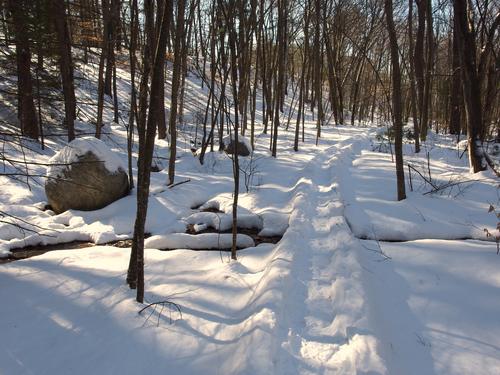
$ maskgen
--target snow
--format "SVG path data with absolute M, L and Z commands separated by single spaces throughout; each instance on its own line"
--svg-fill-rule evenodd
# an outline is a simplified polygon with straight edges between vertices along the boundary
M 199 250 L 222 249 L 230 249 L 232 246 L 232 234 L 227 234 L 207 233 L 195 235 L 191 235 L 182 233 L 172 233 L 174 234 L 162 235 L 157 235 L 146 239 L 144 244 L 145 248 L 160 249 L 188 249 Z M 243 248 L 253 247 L 256 245 L 250 236 L 243 234 L 238 234 L 236 240 L 236 247 L 240 249 Z
M 61 177 L 63 172 L 69 164 L 79 161 L 79 158 L 91 151 L 96 156 L 98 160 L 103 161 L 105 167 L 110 173 L 114 173 L 120 170 L 125 171 L 127 170 L 125 165 L 120 158 L 116 156 L 104 142 L 94 137 L 87 136 L 72 140 L 68 145 L 64 147 L 57 153 L 53 157 L 49 159 L 49 163 L 55 165 L 48 166 L 47 175 L 54 178 Z
M 0 299 L 10 301 L 1 311 L 0 330 L 7 345 L 0 353 L 0 373 L 49 373 L 60 372 L 141 373 L 165 370 L 181 374 L 309 374 L 313 373 L 434 374 L 487 374 L 500 372 L 498 330 L 500 275 L 496 244 L 488 241 L 425 239 L 398 244 L 358 239 L 357 228 L 367 227 L 360 234 L 409 238 L 407 226 L 420 236 L 443 234 L 450 239 L 481 235 L 470 228 L 493 225 L 495 218 L 486 211 L 496 197 L 492 175 L 475 176 L 478 181 L 458 194 L 426 194 L 429 187 L 417 178 L 406 202 L 395 202 L 393 167 L 389 155 L 369 151 L 373 129 L 325 128 L 319 149 L 305 144 L 298 154 L 283 148 L 287 138 L 281 141 L 282 156 L 275 159 L 268 156 L 267 138 L 260 139 L 254 152 L 264 160 L 259 166 L 260 184 L 240 197 L 238 211 L 240 225 L 261 230 L 260 234 L 284 234 L 278 245 L 263 244 L 253 248 L 253 240 L 239 233 L 238 262 L 230 262 L 227 252 L 182 250 L 160 251 L 156 248 L 203 249 L 231 247 L 230 234 L 184 234 L 187 223 L 202 231 L 207 228 L 231 229 L 232 201 L 231 159 L 219 153 L 209 157 L 215 164 L 200 166 L 189 153 L 182 154 L 177 164 L 179 181 L 191 181 L 168 189 L 165 171 L 153 174 L 146 230 L 153 235 L 146 240 L 145 264 L 146 302 L 169 300 L 180 305 L 182 316 L 170 305 L 136 314 L 143 306 L 134 302 L 134 293 L 124 283 L 130 250 L 106 246 L 54 252 L 0 266 Z M 24 241 L 58 242 L 76 237 L 99 243 L 115 238 L 131 238 L 135 213 L 135 194 L 94 212 L 69 211 L 58 216 L 45 212 L 39 200 L 15 210 L 59 237 L 30 236 L 4 239 L 3 245 Z M 455 150 L 436 145 L 430 172 L 437 182 L 445 181 L 449 172 L 467 175 L 467 166 L 456 158 Z M 407 159 L 425 166 L 425 156 L 408 154 Z M 418 207 L 420 221 L 415 219 L 413 206 Z M 204 212 L 210 208 L 221 212 Z
M 222 231 L 225 231 L 232 228 L 232 207 L 227 213 L 205 212 L 198 212 L 193 214 L 186 218 L 186 222 L 189 224 L 197 225 L 202 225 Z M 261 219 L 258 215 L 250 213 L 248 210 L 241 208 L 237 213 L 238 227 L 243 228 L 254 228 L 261 229 L 263 224 Z
M 186 76 L 186 120 L 180 128 L 175 182 L 188 181 L 172 187 L 167 186 L 168 141 L 157 141 L 153 160 L 161 171 L 152 174 L 145 242 L 145 303 L 168 301 L 177 303 L 183 316 L 170 304 L 138 312 L 147 305 L 135 303 L 135 292 L 124 284 L 131 248 L 99 246 L 49 252 L 32 258 L 0 264 L 0 374 L 100 373 L 251 374 L 500 374 L 500 266 L 495 243 L 485 237 L 484 228 L 496 233 L 497 218 L 487 210 L 490 204 L 498 206 L 498 179 L 489 171 L 471 176 L 466 158 L 454 138 L 430 132 L 420 154 L 414 154 L 411 144 L 404 144 L 405 160 L 440 189 L 432 193 L 433 187 L 416 173 L 412 173 L 412 192 L 405 164 L 407 199 L 397 203 L 394 166 L 387 144 L 384 152 L 377 152 L 376 136 L 382 129 L 325 125 L 319 145 L 315 146 L 315 122 L 309 111 L 306 115 L 305 143 L 299 143 L 300 152 L 293 152 L 293 132 L 280 128 L 277 159 L 269 155 L 269 136 L 261 133 L 258 111 L 256 140 L 252 158 L 242 159 L 242 169 L 252 174 L 246 186 L 242 177 L 237 214 L 239 227 L 257 229 L 262 236 L 283 236 L 279 243 L 254 245 L 252 238 L 238 233 L 238 261 L 231 261 L 227 252 L 203 250 L 230 249 L 230 233 L 185 234 L 188 224 L 197 232 L 211 228 L 223 232 L 232 228 L 233 179 L 231 158 L 224 153 L 208 152 L 202 166 L 189 148 L 196 144 L 188 117 L 206 100 L 197 80 Z M 45 209 L 44 177 L 35 177 L 30 186 L 0 175 L 0 257 L 29 245 L 61 244 L 78 240 L 101 244 L 132 238 L 136 211 L 136 191 L 102 209 L 89 212 L 71 210 L 59 215 Z M 92 148 L 97 154 L 112 151 L 115 158 L 104 156 L 106 167 L 113 172 L 126 165 L 126 126 L 110 122 L 113 113 L 105 109 L 103 142 L 80 137 L 59 155 L 64 159 L 51 158 L 65 146 L 61 139 L 46 138 L 46 150 L 26 151 L 27 160 L 63 164 Z M 95 87 L 85 80 L 76 94 L 95 101 Z M 128 73 L 117 66 L 119 92 L 129 92 Z M 76 123 L 79 132 L 92 133 L 92 124 L 81 121 Z M 45 174 L 45 166 L 30 166 L 32 174 Z M 95 115 L 90 105 L 81 110 L 90 120 Z M 21 159 L 21 150 L 12 148 L 9 155 Z M 133 151 L 133 171 L 136 176 L 137 147 Z M 96 69 L 77 70 L 77 74 L 94 74 Z
M 260 214 L 263 221 L 263 229 L 259 233 L 260 236 L 276 236 L 283 235 L 286 231 L 289 225 L 288 222 L 288 215 L 279 212 L 265 211 Z
M 377 315 L 374 322 L 379 331 L 381 342 L 391 360 L 391 373 L 422 374 L 492 374 L 500 372 L 500 326 L 498 322 L 500 307 L 497 296 L 500 288 L 499 258 L 492 249 L 491 244 L 481 241 L 418 240 L 402 243 L 381 243 L 381 249 L 392 260 L 380 263 L 380 256 L 372 251 L 363 264 L 371 271 L 366 274 L 369 279 L 370 293 L 377 306 Z M 366 248 L 377 249 L 375 241 L 365 241 Z
M 484 227 L 494 233 L 497 222 L 495 216 L 487 213 L 489 203 L 496 204 L 498 180 L 491 172 L 472 175 L 468 173 L 468 166 L 456 158 L 457 151 L 443 147 L 432 150 L 434 160 L 430 174 L 434 184 L 438 187 L 458 183 L 433 193 L 428 193 L 434 189 L 416 173 L 412 173 L 413 193 L 410 188 L 407 170 L 405 172 L 407 199 L 397 202 L 396 197 L 395 170 L 390 155 L 366 150 L 367 145 L 358 144 L 358 149 L 354 151 L 354 160 L 345 159 L 341 177 L 345 187 L 342 192 L 346 205 L 346 218 L 356 237 L 391 241 L 396 240 L 435 239 L 465 239 L 469 238 L 485 240 Z M 426 177 L 427 169 L 425 155 L 418 156 L 409 154 L 405 162 L 417 166 Z

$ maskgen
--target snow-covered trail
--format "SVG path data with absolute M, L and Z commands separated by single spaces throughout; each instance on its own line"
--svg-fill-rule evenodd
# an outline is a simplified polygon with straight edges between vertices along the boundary
M 294 208 L 289 231 L 294 234 L 296 252 L 291 267 L 292 284 L 285 298 L 284 314 L 278 322 L 281 327 L 281 349 L 275 373 L 291 374 L 330 373 L 352 374 L 362 372 L 385 373 L 385 365 L 378 352 L 378 343 L 371 329 L 363 276 L 363 270 L 359 261 L 359 242 L 352 234 L 343 216 L 344 209 L 339 190 L 339 172 L 348 164 L 356 152 L 366 145 L 366 139 L 355 134 L 323 150 L 307 166 L 309 183 Z
M 480 321 L 476 317 L 484 316 L 487 322 L 492 322 L 499 308 L 485 303 L 493 298 L 492 281 L 476 274 L 465 265 L 471 262 L 484 270 L 494 267 L 491 262 L 493 244 L 464 241 L 433 241 L 398 244 L 377 243 L 356 238 L 345 219 L 345 197 L 351 198 L 354 188 L 350 177 L 355 169 L 353 162 L 369 149 L 369 138 L 353 129 L 338 129 L 342 140 L 321 151 L 306 167 L 310 182 L 300 203 L 295 205 L 290 222 L 291 232 L 297 230 L 296 244 L 305 251 L 296 251 L 291 268 L 291 292 L 285 298 L 285 312 L 277 324 L 282 327 L 281 350 L 276 370 L 280 374 L 352 374 L 359 373 L 382 374 L 485 374 L 494 373 L 500 364 L 495 334 L 497 330 Z M 462 290 L 473 290 L 471 306 L 462 306 Z M 393 260 L 388 260 L 378 251 L 390 251 Z M 381 226 L 388 216 L 380 215 Z M 453 256 L 453 261 L 446 260 L 446 256 Z M 385 189 L 393 190 L 393 185 Z

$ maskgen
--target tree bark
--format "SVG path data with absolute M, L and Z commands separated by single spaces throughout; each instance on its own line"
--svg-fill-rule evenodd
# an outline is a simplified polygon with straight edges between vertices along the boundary
M 468 138 L 468 150 L 470 169 L 472 173 L 477 173 L 486 169 L 479 143 L 480 141 L 479 136 L 484 126 L 482 113 L 480 84 L 476 62 L 476 53 L 475 32 L 473 28 L 473 16 L 472 11 L 467 0 L 456 0 L 453 2 L 454 12 L 454 25 L 457 30 L 457 41 L 461 68 L 462 86 L 464 97 Z
M 68 28 L 64 0 L 51 0 L 51 9 L 58 43 L 59 63 L 63 89 L 65 108 L 65 121 L 68 131 L 68 141 L 75 139 L 74 120 L 76 116 L 76 101 L 74 88 L 73 65 L 71 51 L 71 43 Z
M 14 34 L 16 49 L 17 70 L 18 82 L 17 80 L 18 92 L 18 117 L 20 122 L 20 126 L 22 134 L 37 140 L 39 136 L 39 130 L 35 107 L 33 99 L 33 89 L 31 73 L 30 69 L 31 65 L 31 52 L 28 37 L 28 30 L 23 9 L 27 8 L 26 0 L 8 0 L 8 6 L 13 19 L 14 29 Z
M 130 79 L 131 83 L 130 102 L 130 109 L 127 133 L 128 168 L 129 174 L 129 188 L 133 190 L 134 184 L 132 165 L 133 138 L 134 134 L 134 124 L 137 114 L 137 98 L 135 78 L 136 70 L 136 54 L 139 24 L 137 0 L 130 0 L 131 19 L 130 32 L 129 61 L 130 59 Z
M 165 73 L 163 69 L 158 84 L 160 85 L 157 97 L 158 100 L 154 107 L 158 110 L 157 117 L 158 138 L 162 139 L 166 138 L 167 128 L 166 130 L 165 107 L 165 97 L 164 93 L 165 85 Z M 168 38 L 170 34 L 170 30 L 171 16 L 173 8 L 172 2 L 167 0 L 161 0 L 159 10 L 167 15 L 167 18 L 162 21 L 166 23 L 165 28 L 167 34 L 166 38 Z M 162 46 L 159 45 L 159 48 L 163 48 L 163 50 L 159 51 L 159 58 L 163 60 L 157 63 L 165 64 L 166 45 Z M 169 9 L 162 9 L 166 7 Z
M 177 134 L 176 125 L 177 119 L 178 96 L 181 76 L 180 78 L 182 63 L 182 55 L 184 52 L 182 46 L 182 41 L 184 37 L 185 22 L 185 0 L 179 0 L 177 4 L 177 19 L 174 46 L 174 62 L 172 80 L 172 84 L 171 103 L 169 123 L 170 135 L 171 139 L 170 146 L 170 152 L 168 174 L 168 184 L 170 185 L 174 184 L 175 172 L 176 148 L 177 144 L 176 140 Z
M 393 91 L 392 95 L 394 128 L 395 138 L 396 169 L 397 183 L 397 197 L 398 201 L 406 199 L 403 163 L 402 144 L 402 104 L 401 99 L 402 95 L 401 86 L 401 75 L 399 63 L 399 51 L 396 32 L 393 19 L 393 7 L 392 0 L 385 0 L 384 2 L 385 6 L 386 22 L 389 35 L 391 58 Z
M 139 152 L 137 177 L 138 197 L 138 204 L 142 202 L 143 196 L 139 201 L 139 186 L 144 186 L 144 179 L 146 167 L 144 166 L 145 158 L 141 156 L 146 154 L 146 127 L 148 103 L 148 97 L 149 83 L 151 68 L 151 60 L 154 59 L 154 50 L 155 46 L 153 44 L 155 40 L 154 29 L 154 17 L 153 0 L 144 0 L 145 27 L 145 33 L 146 41 L 143 54 L 143 70 L 140 84 L 139 99 L 139 109 L 137 127 Z M 141 223 L 136 221 L 139 226 L 136 231 L 134 226 L 134 234 L 127 276 L 127 282 L 131 289 L 136 289 L 138 281 L 138 259 L 139 247 L 142 243 L 138 241 L 138 235 Z M 144 204 L 141 203 L 141 210 Z M 140 215 L 145 214 L 141 211 Z M 139 209 L 137 214 L 139 216 Z
M 420 130 L 422 131 L 423 127 L 428 125 L 422 123 L 422 116 L 424 97 L 425 84 L 424 71 L 424 50 L 425 28 L 425 21 L 426 17 L 425 13 L 427 0 L 416 0 L 418 15 L 418 21 L 416 37 L 416 42 L 413 56 L 417 94 L 417 103 L 418 109 Z
M 433 36 L 433 26 L 432 7 L 431 0 L 423 0 L 427 1 L 425 13 L 427 22 L 426 39 L 427 39 L 426 50 L 426 64 L 424 86 L 424 90 L 422 108 L 422 112 L 420 124 L 420 135 L 422 140 L 425 141 L 427 135 L 429 124 L 429 117 L 431 101 L 432 70 L 433 64 L 434 39 Z
M 417 92 L 415 80 L 415 64 L 413 56 L 414 49 L 413 42 L 413 0 L 409 0 L 408 31 L 409 29 L 409 65 L 410 69 L 409 74 L 410 85 L 411 95 L 411 109 L 413 120 L 414 135 L 415 145 L 415 153 L 420 153 L 420 129 L 418 116 L 417 103 Z
M 285 54 L 286 48 L 285 44 L 286 34 L 286 0 L 278 0 L 278 35 L 277 40 L 279 52 L 277 58 L 278 58 L 277 83 L 275 90 L 275 102 L 272 144 L 272 156 L 277 157 L 277 145 L 278 131 L 280 119 L 280 107 L 281 97 L 283 94 L 283 86 L 285 71 Z
M 236 44 L 236 35 L 235 24 L 236 12 L 234 2 L 229 7 L 226 16 L 226 21 L 228 26 L 229 38 L 230 58 L 231 64 L 230 68 L 231 72 L 231 79 L 234 104 L 234 126 L 233 130 L 234 142 L 234 152 L 232 157 L 233 161 L 233 173 L 234 185 L 232 211 L 232 236 L 231 259 L 236 260 L 237 228 L 237 217 L 239 190 L 239 180 L 240 174 L 239 165 L 238 148 L 239 126 L 239 110 L 238 75 L 238 66 Z
M 155 107 L 162 87 L 161 82 L 163 76 L 164 64 L 164 58 L 167 39 L 168 22 L 167 21 L 168 15 L 167 11 L 168 7 L 165 5 L 163 14 L 160 19 L 161 26 L 159 35 L 156 41 L 155 55 L 153 65 L 149 111 L 145 132 L 144 147 L 140 150 L 139 161 L 140 159 L 139 167 L 142 171 L 142 180 L 138 183 L 137 200 L 137 211 L 134 232 L 134 240 L 137 250 L 137 293 L 136 300 L 141 303 L 144 301 L 144 233 L 148 207 L 150 176 L 152 160 L 157 123 L 157 118 L 158 112 Z
M 461 75 L 460 61 L 459 54 L 457 36 L 457 30 L 455 26 L 453 29 L 452 54 L 452 83 L 450 95 L 450 109 L 449 130 L 450 134 L 460 134 L 461 126 L 461 111 L 463 99 L 462 98 Z
M 103 18 L 103 36 L 100 59 L 99 61 L 98 78 L 98 96 L 97 111 L 96 132 L 95 137 L 100 139 L 101 134 L 103 119 L 104 100 L 105 88 L 104 72 L 106 59 L 109 44 L 108 40 L 109 36 L 109 22 L 107 21 L 109 9 L 109 0 L 102 0 Z

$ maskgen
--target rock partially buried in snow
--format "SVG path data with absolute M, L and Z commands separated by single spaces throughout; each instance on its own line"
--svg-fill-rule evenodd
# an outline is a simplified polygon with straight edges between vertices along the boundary
M 252 151 L 252 147 L 250 141 L 245 137 L 241 135 L 238 135 L 237 154 L 240 156 L 249 156 Z M 234 135 L 232 134 L 223 138 L 223 147 L 224 151 L 228 154 L 235 154 L 235 144 Z
M 96 138 L 90 137 L 76 139 L 71 142 L 50 159 L 50 166 L 47 173 L 48 177 L 45 186 L 45 190 L 49 203 L 57 214 L 70 209 L 89 211 L 99 209 L 125 196 L 129 192 L 128 176 L 121 161 L 109 148 L 105 143 Z

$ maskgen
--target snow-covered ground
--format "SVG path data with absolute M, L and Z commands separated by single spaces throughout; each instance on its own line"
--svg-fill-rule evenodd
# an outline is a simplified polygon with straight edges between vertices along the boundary
M 381 261 L 380 254 L 370 251 L 363 261 L 370 287 L 367 292 L 376 310 L 374 324 L 376 336 L 380 338 L 381 350 L 389 365 L 391 374 L 496 374 L 500 372 L 500 326 L 499 322 L 500 306 L 497 302 L 500 285 L 499 261 L 491 245 L 482 241 L 417 240 L 403 243 L 381 243 L 380 249 L 391 260 Z M 365 248 L 380 251 L 375 241 L 364 241 Z
M 486 173 L 460 194 L 425 195 L 423 183 L 414 178 L 414 190 L 407 202 L 395 203 L 394 167 L 389 155 L 370 151 L 373 129 L 326 127 L 317 149 L 311 140 L 298 154 L 291 151 L 291 132 L 282 134 L 278 159 L 271 158 L 267 149 L 268 138 L 260 136 L 253 161 L 258 163 L 258 182 L 240 200 L 245 221 L 270 230 L 281 228 L 285 235 L 277 245 L 264 244 L 238 252 L 238 262 L 229 261 L 227 253 L 188 250 L 160 251 L 151 248 L 146 251 L 146 302 L 169 301 L 179 304 L 182 314 L 169 305 L 150 308 L 139 315 L 140 306 L 124 282 L 130 250 L 108 246 L 50 252 L 37 257 L 0 265 L 0 333 L 0 373 L 12 374 L 95 373 L 142 373 L 158 371 L 180 374 L 311 374 L 315 373 L 368 374 L 491 374 L 500 372 L 500 300 L 500 262 L 494 242 L 462 240 L 446 241 L 438 238 L 480 237 L 482 226 L 494 227 L 495 219 L 486 210 L 496 200 L 495 179 Z M 148 230 L 155 235 L 182 232 L 189 221 L 201 203 L 227 211 L 231 188 L 231 161 L 222 154 L 210 154 L 205 165 L 201 167 L 188 151 L 178 159 L 178 181 L 192 180 L 168 190 L 165 172 L 154 173 Z M 130 235 L 134 213 L 134 195 L 94 212 L 71 212 L 46 218 L 45 226 L 56 223 L 92 233 L 92 227 L 105 228 L 110 238 Z M 443 148 L 450 160 L 431 161 L 433 179 L 444 179 L 437 170 L 458 170 L 467 178 L 465 165 Z M 369 238 L 394 239 L 398 233 L 408 233 L 404 223 L 413 223 L 414 233 L 399 238 L 436 238 L 399 243 L 357 239 L 357 228 L 373 228 L 360 234 Z M 409 155 L 411 161 L 424 163 L 425 156 Z
M 385 240 L 446 239 L 464 239 L 471 238 L 484 240 L 486 228 L 493 232 L 496 225 L 496 216 L 487 214 L 489 204 L 497 205 L 498 200 L 498 178 L 490 171 L 472 175 L 468 173 L 468 162 L 466 157 L 458 159 L 463 150 L 457 149 L 452 137 L 431 133 L 420 154 L 416 156 L 412 151 L 412 145 L 405 145 L 405 170 L 407 199 L 399 202 L 395 201 L 396 187 L 390 154 L 372 151 L 373 132 L 368 144 L 359 142 L 356 157 L 340 177 L 345 188 L 342 193 L 346 206 L 346 217 L 353 231 L 358 237 Z M 429 153 L 430 163 L 427 164 L 426 154 Z M 410 164 L 414 169 L 408 170 L 406 164 Z M 411 186 L 409 174 L 411 172 Z
M 484 229 L 495 232 L 497 217 L 488 211 L 490 204 L 498 206 L 498 180 L 490 171 L 470 176 L 466 159 L 450 137 L 431 133 L 420 154 L 415 155 L 410 144 L 405 145 L 405 162 L 412 165 L 410 187 L 409 170 L 405 164 L 407 199 L 397 203 L 394 165 L 389 150 L 375 139 L 382 129 L 325 125 L 319 145 L 315 146 L 315 122 L 308 112 L 305 137 L 298 153 L 292 152 L 294 130 L 280 129 L 277 159 L 270 156 L 268 135 L 261 134 L 259 111 L 256 146 L 252 157 L 240 159 L 242 172 L 238 216 L 241 227 L 256 229 L 263 236 L 283 236 L 278 244 L 261 244 L 252 248 L 252 239 L 241 234 L 237 261 L 230 261 L 227 253 L 202 248 L 228 248 L 228 236 L 211 233 L 189 236 L 184 232 L 189 225 L 196 233 L 210 227 L 223 231 L 232 228 L 232 161 L 225 153 L 207 152 L 203 166 L 189 149 L 198 143 L 188 125 L 181 125 L 175 182 L 184 182 L 171 188 L 167 186 L 168 141 L 157 139 L 154 162 L 160 171 L 152 174 L 146 233 L 151 235 L 146 242 L 146 303 L 169 301 L 178 305 L 160 304 L 137 313 L 146 306 L 135 303 L 135 293 L 124 284 L 131 249 L 105 245 L 111 242 L 131 238 L 135 217 L 136 191 L 102 209 L 90 212 L 70 210 L 57 216 L 47 208 L 43 186 L 48 160 L 65 145 L 63 138 L 47 137 L 44 151 L 36 144 L 24 141 L 23 148 L 4 142 L 3 154 L 15 159 L 38 162 L 28 166 L 33 179 L 17 181 L 0 175 L 0 257 L 25 246 L 85 241 L 103 245 L 49 252 L 39 256 L 0 265 L 0 374 L 133 374 L 144 373 L 203 374 L 500 374 L 500 262 L 495 243 L 487 240 Z M 114 125 L 111 111 L 106 110 L 103 140 L 119 159 L 115 164 L 126 165 L 126 116 Z M 207 100 L 193 75 L 187 77 L 186 117 L 194 116 Z M 77 95 L 88 102 L 95 101 L 95 66 L 76 69 L 81 81 Z M 95 107 L 82 105 L 77 134 L 92 134 Z M 128 73 L 118 68 L 121 109 L 126 109 Z M 6 162 L 4 173 L 17 170 Z M 176 247 L 172 252 L 156 249 Z

